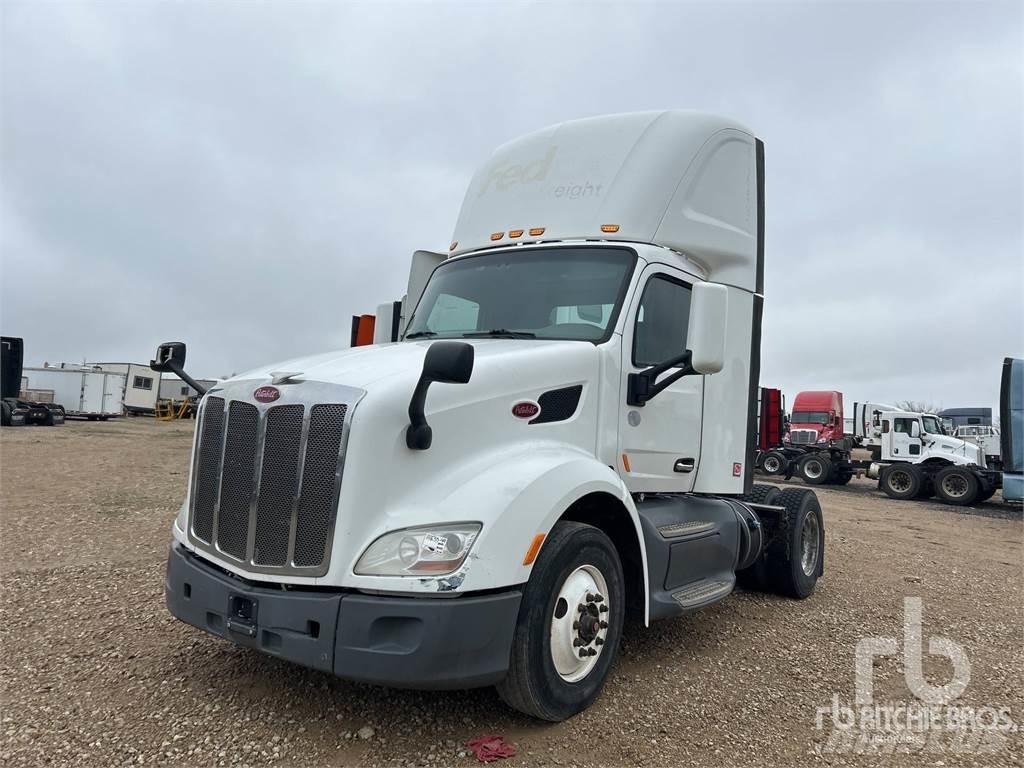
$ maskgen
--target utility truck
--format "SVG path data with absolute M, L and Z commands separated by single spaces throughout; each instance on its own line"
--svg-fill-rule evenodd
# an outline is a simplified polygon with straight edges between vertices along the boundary
M 442 689 L 494 685 L 508 705 L 538 718 L 560 721 L 586 708 L 598 695 L 614 661 L 627 615 L 645 625 L 707 606 L 729 596 L 738 582 L 806 599 L 823 571 L 824 525 L 814 491 L 752 485 L 763 285 L 764 146 L 748 129 L 718 116 L 671 111 L 607 116 L 560 124 L 504 145 L 477 171 L 468 188 L 449 249 L 420 293 L 411 293 L 402 339 L 264 366 L 210 387 L 200 404 L 187 497 L 175 522 L 166 578 L 166 605 L 177 618 L 241 645 L 347 678 L 400 687 Z M 183 343 L 161 345 L 152 367 L 187 378 Z

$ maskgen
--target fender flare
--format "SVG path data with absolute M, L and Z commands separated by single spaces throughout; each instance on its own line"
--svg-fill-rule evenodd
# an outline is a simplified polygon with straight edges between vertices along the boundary
M 542 446 L 534 446 L 505 459 L 453 491 L 443 503 L 451 508 L 469 507 L 486 497 L 498 504 L 488 503 L 489 508 L 482 516 L 484 527 L 474 549 L 473 576 L 486 578 L 491 575 L 509 583 L 526 583 L 532 571 L 532 565 L 521 565 L 531 541 L 539 534 L 548 535 L 553 527 L 576 502 L 588 495 L 602 493 L 612 496 L 621 503 L 631 520 L 640 552 L 645 625 L 649 623 L 649 587 L 647 554 L 638 512 L 628 489 L 615 471 L 580 449 L 567 445 L 549 444 Z M 506 565 L 485 573 L 491 559 L 505 559 Z M 509 558 L 514 558 L 515 566 L 507 565 Z M 465 585 L 470 588 L 481 588 L 474 583 Z

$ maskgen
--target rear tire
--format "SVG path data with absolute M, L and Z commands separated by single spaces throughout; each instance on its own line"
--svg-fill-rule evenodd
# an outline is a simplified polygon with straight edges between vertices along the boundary
M 5 401 L 0 401 L 0 426 L 11 426 L 12 417 L 12 409 L 10 404 Z
M 780 523 L 780 529 L 769 544 L 763 557 L 764 568 L 767 584 L 776 592 L 798 599 L 804 599 L 814 592 L 818 578 L 823 572 L 824 548 L 824 527 L 821 507 L 813 490 L 796 488 L 780 491 L 774 503 L 787 509 Z
M 524 591 L 512 644 L 508 674 L 497 686 L 498 695 L 512 708 L 542 720 L 562 721 L 586 709 L 600 693 L 619 648 L 625 611 L 625 591 L 623 570 L 616 550 L 609 537 L 596 527 L 576 522 L 563 521 L 556 524 L 544 542 Z M 599 601 L 592 601 L 594 584 L 599 587 L 602 580 L 607 589 Z M 585 616 L 588 624 L 580 626 Z
M 833 483 L 840 486 L 847 485 L 853 477 L 853 474 L 849 472 L 839 472 L 834 475 L 833 479 Z
M 758 504 L 775 505 L 775 498 L 780 492 L 779 488 L 775 486 L 767 484 L 754 484 L 750 492 L 741 497 L 742 501 Z
M 935 477 L 934 482 L 936 494 L 943 503 L 959 506 L 970 506 L 978 500 L 981 489 L 977 477 L 969 470 L 954 465 L 943 469 Z
M 993 483 L 986 487 L 988 488 L 983 488 L 974 503 L 980 503 L 990 500 L 997 490 L 996 485 Z
M 780 475 L 785 473 L 788 463 L 788 459 L 781 452 L 772 450 L 768 452 L 763 458 L 761 463 L 761 467 L 765 474 L 772 475 Z
M 892 498 L 900 500 L 908 500 L 917 497 L 924 479 L 920 470 L 917 466 L 909 464 L 899 464 L 883 468 L 880 478 L 880 486 L 885 493 Z
M 829 477 L 832 471 L 832 465 L 829 459 L 817 454 L 813 454 L 804 458 L 800 463 L 798 468 L 798 472 L 805 482 L 811 485 L 822 485 L 828 482 Z

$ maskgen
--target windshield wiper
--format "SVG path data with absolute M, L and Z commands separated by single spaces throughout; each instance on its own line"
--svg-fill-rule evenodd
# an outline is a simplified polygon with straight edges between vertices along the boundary
M 536 334 L 528 331 L 519 331 L 503 329 L 493 329 L 488 331 L 472 332 L 461 334 L 465 338 L 491 337 L 494 338 L 536 338 Z
M 404 338 L 408 340 L 409 339 L 421 338 L 428 337 L 436 336 L 438 333 L 428 330 L 424 330 L 406 334 Z

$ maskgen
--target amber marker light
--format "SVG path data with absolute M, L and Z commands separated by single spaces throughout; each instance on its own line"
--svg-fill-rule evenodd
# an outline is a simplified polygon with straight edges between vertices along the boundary
M 536 535 L 533 539 L 523 561 L 523 565 L 526 566 L 531 565 L 535 560 L 541 547 L 542 543 L 545 538 L 545 534 L 541 533 Z
M 521 237 L 524 233 L 524 229 L 516 229 L 514 230 L 510 230 L 508 234 L 510 238 L 516 238 Z
M 616 224 L 605 224 L 600 226 L 601 232 L 608 233 L 614 233 L 619 232 L 620 226 Z
M 543 235 L 545 231 L 545 227 L 535 227 L 528 230 L 528 235 L 535 237 Z
M 490 235 L 490 239 L 491 241 L 495 241 L 500 240 L 504 236 L 504 232 L 495 232 Z
M 629 459 L 627 454 L 623 453 L 622 456 L 622 462 L 624 467 L 627 472 L 631 472 L 631 468 Z

